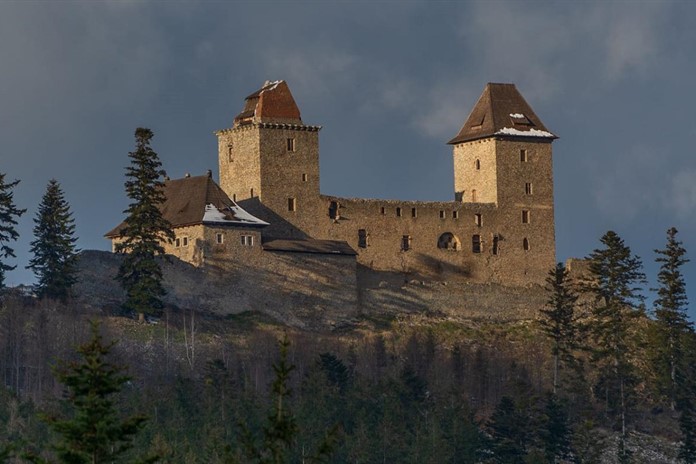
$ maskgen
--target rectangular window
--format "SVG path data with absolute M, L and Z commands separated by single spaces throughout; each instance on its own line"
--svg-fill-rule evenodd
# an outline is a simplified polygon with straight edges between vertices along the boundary
M 381 207 L 380 210 L 380 214 L 382 215 L 386 215 L 386 209 L 385 207 Z
M 287 138 L 287 151 L 290 152 L 294 152 L 295 150 L 295 139 L 293 138 Z
M 411 211 L 412 217 L 415 218 L 417 217 L 417 210 L 414 206 Z
M 528 238 L 524 238 L 523 241 L 523 249 L 524 251 L 528 251 L 530 250 L 530 246 Z
M 439 214 L 440 219 L 444 219 L 446 216 L 445 211 L 440 209 Z
M 533 191 L 532 187 L 532 183 L 525 183 L 525 194 L 528 195 L 532 195 Z
M 294 198 L 288 198 L 288 211 L 292 212 L 296 211 L 296 199 Z
M 233 146 L 234 145 L 230 144 L 228 146 L 228 160 L 229 162 L 233 162 Z
M 397 207 L 396 210 L 396 215 L 397 217 L 401 217 L 402 215 L 402 209 L 399 207 Z
M 521 149 L 520 152 L 520 162 L 524 163 L 527 162 L 528 162 L 528 154 L 526 149 Z
M 401 246 L 401 250 L 403 251 L 407 251 L 411 249 L 411 236 L 409 235 L 403 235 L 402 237 Z
M 452 214 L 452 218 L 454 219 L 458 219 L 458 211 L 453 211 Z
M 253 235 L 242 235 L 241 238 L 241 244 L 244 246 L 253 246 L 254 240 L 254 239 Z
M 496 233 L 494 236 L 493 234 L 492 247 L 492 254 L 494 255 L 498 255 L 499 253 L 499 237 Z
M 187 247 L 188 245 L 188 237 L 182 237 L 182 247 Z
M 303 173 L 302 176 L 302 180 L 303 182 L 307 182 L 308 178 L 307 174 Z
M 530 222 L 530 211 L 526 210 L 523 210 L 522 213 L 522 223 L 525 224 L 529 224 Z
M 482 225 L 482 214 L 478 213 L 474 216 L 476 226 L 481 227 Z
M 219 244 L 223 244 L 224 242 L 224 235 L 221 233 L 216 233 L 216 243 Z
M 236 194 L 233 194 L 233 201 L 236 202 L 237 200 Z
M 175 247 L 177 247 L 177 248 L 181 246 L 181 239 L 177 237 L 175 240 Z
M 481 253 L 482 249 L 481 238 L 481 236 L 477 234 L 472 236 L 472 252 L 475 253 Z
M 359 229 L 358 232 L 358 247 L 363 248 L 367 248 L 368 244 L 368 235 L 366 231 L 366 229 Z

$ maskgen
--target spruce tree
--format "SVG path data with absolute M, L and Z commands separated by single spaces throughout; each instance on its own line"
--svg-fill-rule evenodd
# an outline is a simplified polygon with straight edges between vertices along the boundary
M 542 331 L 552 341 L 553 369 L 553 393 L 556 394 L 559 386 L 559 371 L 561 364 L 573 366 L 575 362 L 574 351 L 578 349 L 580 335 L 575 314 L 575 305 L 578 298 L 571 287 L 567 270 L 562 263 L 558 263 L 550 272 L 546 280 L 547 286 L 546 288 L 550 295 L 546 307 L 540 310 L 542 317 L 539 321 Z
M 683 345 L 685 335 L 693 330 L 692 323 L 688 320 L 687 311 L 688 302 L 686 292 L 686 284 L 681 270 L 683 265 L 690 261 L 685 257 L 686 251 L 676 237 L 678 232 L 676 228 L 670 228 L 667 232 L 667 239 L 666 248 L 661 250 L 655 250 L 658 256 L 655 261 L 661 264 L 658 276 L 659 287 L 656 291 L 657 297 L 654 302 L 657 336 L 654 342 L 654 358 L 653 363 L 655 372 L 661 392 L 669 399 L 670 405 L 674 410 L 679 395 L 680 385 L 684 379 L 683 371 L 684 353 Z
M 605 411 L 616 418 L 621 432 L 619 446 L 619 462 L 627 462 L 630 458 L 626 447 L 627 431 L 627 417 L 635 376 L 630 352 L 636 347 L 632 335 L 634 323 L 640 315 L 643 298 L 640 292 L 640 286 L 645 280 L 640 259 L 632 254 L 630 249 L 614 231 L 608 231 L 601 239 L 604 248 L 594 250 L 589 257 L 590 279 L 585 282 L 585 288 L 595 295 L 592 328 L 595 344 L 593 358 L 601 374 L 596 387 L 597 394 L 605 403 Z
M 126 193 L 131 200 L 128 209 L 123 212 L 127 214 L 124 227 L 121 231 L 121 240 L 116 246 L 116 252 L 125 254 L 116 278 L 127 293 L 127 299 L 123 306 L 127 309 L 136 312 L 142 321 L 145 314 L 153 314 L 164 306 L 161 299 L 165 293 L 162 283 L 163 277 L 161 267 L 154 257 L 165 253 L 161 242 L 173 240 L 174 236 L 171 225 L 162 215 L 160 208 L 165 201 L 162 178 L 165 174 L 157 155 L 150 145 L 153 134 L 151 130 L 144 128 L 139 128 L 135 130 L 136 150 L 128 154 L 132 163 L 127 169 Z
M 71 212 L 60 185 L 56 180 L 50 180 L 34 221 L 35 225 L 33 231 L 35 239 L 31 243 L 31 251 L 33 255 L 27 268 L 32 269 L 38 279 L 37 294 L 42 297 L 65 300 L 69 297 L 73 286 L 77 281 L 77 251 L 74 243 L 78 240 L 74 237 L 75 227 Z
M 572 458 L 573 454 L 572 445 L 572 432 L 570 428 L 566 409 L 561 400 L 554 394 L 550 394 L 547 398 L 544 410 L 543 421 L 540 432 L 541 441 L 547 462 L 551 463 L 566 462 Z
M 6 173 L 0 173 L 0 290 L 4 289 L 5 277 L 5 272 L 12 270 L 17 266 L 8 265 L 4 260 L 8 258 L 12 258 L 16 257 L 13 249 L 9 246 L 9 242 L 16 241 L 19 237 L 16 227 L 18 223 L 17 219 L 23 215 L 27 211 L 24 209 L 18 209 L 14 203 L 13 196 L 13 189 L 20 181 L 5 182 Z
M 99 332 L 98 323 L 92 323 L 92 335 L 89 341 L 77 348 L 82 360 L 57 367 L 54 371 L 59 382 L 65 386 L 64 401 L 71 412 L 69 417 L 44 416 L 44 420 L 61 439 L 54 445 L 55 452 L 60 462 L 74 464 L 111 463 L 122 462 L 125 454 L 132 446 L 132 441 L 147 419 L 143 416 L 134 416 L 123 419 L 119 416 L 117 405 L 114 398 L 131 379 L 123 373 L 123 368 L 112 364 L 107 360 L 114 343 L 105 344 Z M 138 462 L 154 462 L 157 460 L 153 457 Z M 39 458 L 33 461 L 40 462 Z
M 526 445 L 530 438 L 528 431 L 528 419 L 516 406 L 513 400 L 507 396 L 503 396 L 492 414 L 488 425 L 490 429 L 492 440 L 493 462 L 504 464 L 523 464 L 526 453 Z

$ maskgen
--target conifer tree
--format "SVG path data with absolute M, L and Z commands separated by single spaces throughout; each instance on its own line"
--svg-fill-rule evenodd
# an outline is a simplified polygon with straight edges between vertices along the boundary
M 593 357 L 601 374 L 596 389 L 599 395 L 605 402 L 605 411 L 617 418 L 620 429 L 619 462 L 629 462 L 629 453 L 626 447 L 627 431 L 627 416 L 632 389 L 635 380 L 634 371 L 630 354 L 634 344 L 632 336 L 633 324 L 642 313 L 640 309 L 643 299 L 639 287 L 645 280 L 640 259 L 631 253 L 630 249 L 614 231 L 608 231 L 601 239 L 604 248 L 594 250 L 589 257 L 590 279 L 585 282 L 585 288 L 593 293 L 596 299 L 593 311 L 592 331 L 596 345 L 594 350 Z
M 688 302 L 684 277 L 681 271 L 683 265 L 690 261 L 685 257 L 686 251 L 676 236 L 678 232 L 676 228 L 672 227 L 667 232 L 667 239 L 666 248 L 661 250 L 655 250 L 658 256 L 655 261 L 661 264 L 658 278 L 659 286 L 654 304 L 657 333 L 657 338 L 654 342 L 654 367 L 661 392 L 669 399 L 671 407 L 675 408 L 679 393 L 680 385 L 684 379 L 683 367 L 684 357 L 683 343 L 686 334 L 693 331 L 693 324 L 688 320 L 687 311 Z
M 570 428 L 566 410 L 560 399 L 554 394 L 547 396 L 544 412 L 544 418 L 540 432 L 540 436 L 546 458 L 549 463 L 565 462 L 571 458 L 573 454 L 571 445 L 572 439 L 572 433 Z
M 70 417 L 45 416 L 44 420 L 61 438 L 54 446 L 57 458 L 63 463 L 76 464 L 111 463 L 121 462 L 125 454 L 132 446 L 132 441 L 147 419 L 142 416 L 133 416 L 124 419 L 120 418 L 114 396 L 120 392 L 125 384 L 130 381 L 130 377 L 123 375 L 123 369 L 108 362 L 108 356 L 114 343 L 105 345 L 100 334 L 98 324 L 93 322 L 91 339 L 77 349 L 82 359 L 78 362 L 72 362 L 54 370 L 56 377 L 65 387 L 64 400 L 71 412 Z M 157 462 L 155 457 L 143 459 L 138 462 Z M 40 459 L 34 458 L 33 462 L 41 462 Z
M 540 310 L 542 317 L 539 321 L 542 330 L 552 342 L 552 353 L 554 362 L 553 371 L 553 394 L 557 393 L 559 382 L 559 372 L 560 364 L 574 365 L 574 351 L 579 347 L 579 332 L 575 315 L 575 305 L 578 298 L 571 287 L 567 270 L 562 263 L 558 263 L 550 272 L 546 280 L 547 286 L 546 288 L 550 295 L 546 307 Z
M 27 267 L 32 270 L 38 279 L 37 292 L 39 296 L 63 300 L 67 299 L 73 286 L 77 280 L 77 250 L 75 246 L 76 238 L 74 237 L 75 227 L 69 205 L 65 199 L 60 184 L 55 180 L 50 180 L 34 221 L 35 225 L 33 231 L 35 239 L 31 243 L 30 251 L 34 254 Z
M 493 461 L 502 464 L 523 464 L 526 453 L 526 445 L 529 440 L 527 419 L 517 408 L 513 400 L 507 396 L 503 396 L 498 404 L 489 421 L 489 427 L 491 431 L 492 441 Z
M 139 128 L 135 130 L 136 150 L 128 154 L 132 163 L 127 169 L 126 193 L 131 200 L 128 209 L 123 212 L 127 214 L 125 225 L 120 234 L 122 239 L 116 246 L 116 252 L 125 254 L 116 278 L 127 293 L 127 300 L 124 305 L 126 309 L 136 312 L 142 321 L 145 314 L 151 314 L 164 307 L 161 299 L 165 292 L 162 283 L 163 278 L 161 268 L 155 257 L 164 253 L 162 241 L 171 241 L 174 237 L 170 224 L 162 215 L 160 207 L 165 201 L 162 178 L 165 174 L 157 155 L 150 145 L 153 134 L 151 130 L 144 128 Z
M 16 241 L 19 237 L 16 227 L 18 223 L 17 219 L 23 215 L 27 211 L 24 209 L 18 209 L 14 203 L 13 196 L 13 189 L 20 181 L 5 182 L 6 173 L 0 173 L 0 290 L 4 289 L 5 277 L 5 272 L 12 270 L 17 266 L 8 265 L 4 260 L 8 258 L 12 258 L 16 257 L 13 249 L 9 246 L 9 242 Z

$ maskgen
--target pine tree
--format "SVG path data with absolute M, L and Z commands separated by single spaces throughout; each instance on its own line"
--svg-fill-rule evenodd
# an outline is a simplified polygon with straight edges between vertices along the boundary
M 27 211 L 24 209 L 18 209 L 14 203 L 12 190 L 19 182 L 19 180 L 8 182 L 5 181 L 6 174 L 0 172 L 0 290 L 4 289 L 5 275 L 6 272 L 12 270 L 16 267 L 6 264 L 3 260 L 7 258 L 16 258 L 14 250 L 7 244 L 12 241 L 16 241 L 19 237 L 16 227 L 18 223 L 17 219 L 23 215 Z
M 263 428 L 263 442 L 261 448 L 256 444 L 254 438 L 246 427 L 242 425 L 243 439 L 245 444 L 247 457 L 253 462 L 261 464 L 278 464 L 288 462 L 290 449 L 298 430 L 295 418 L 289 408 L 288 400 L 292 392 L 288 385 L 289 377 L 295 367 L 288 362 L 288 350 L 290 343 L 286 335 L 280 343 L 280 359 L 273 367 L 275 378 L 272 384 L 272 393 L 274 397 L 274 402 L 269 412 L 266 424 Z
M 609 231 L 600 239 L 605 248 L 595 250 L 589 255 L 591 277 L 585 284 L 585 288 L 594 294 L 596 300 L 593 309 L 593 318 L 592 331 L 596 345 L 593 356 L 601 376 L 596 389 L 605 402 L 606 413 L 612 413 L 618 420 L 621 432 L 619 446 L 619 462 L 627 462 L 629 455 L 626 445 L 627 433 L 627 415 L 635 376 L 630 354 L 635 345 L 632 336 L 633 324 L 642 313 L 640 309 L 643 300 L 639 285 L 645 282 L 641 260 L 632 254 L 630 249 L 615 232 Z
M 155 257 L 164 253 L 162 241 L 167 240 L 171 241 L 174 237 L 170 224 L 162 215 L 160 207 L 165 201 L 162 178 L 164 174 L 158 156 L 149 145 L 153 135 L 151 129 L 139 128 L 135 130 L 136 150 L 128 154 L 132 163 L 127 169 L 126 193 L 132 201 L 126 211 L 125 226 L 120 233 L 122 240 L 116 246 L 116 252 L 125 253 L 117 278 L 128 295 L 124 307 L 139 314 L 140 319 L 144 320 L 144 315 L 153 313 L 164 307 L 161 299 L 165 293 L 162 283 L 163 277 L 161 268 Z
M 33 231 L 35 239 L 31 243 L 30 251 L 34 254 L 27 268 L 32 269 L 38 279 L 37 292 L 40 297 L 46 297 L 56 299 L 65 300 L 69 297 L 72 287 L 77 281 L 77 254 L 74 221 L 68 204 L 65 199 L 59 183 L 54 179 L 50 180 L 34 221 L 35 225 Z
M 687 464 L 696 464 L 696 335 L 693 330 L 689 330 L 686 334 L 682 334 L 680 341 L 683 348 L 683 358 L 680 363 L 681 368 L 677 377 L 678 381 L 676 408 L 680 412 L 679 421 L 679 425 L 681 433 L 681 444 L 679 452 L 679 456 L 682 461 Z
M 123 368 L 109 363 L 107 358 L 114 343 L 105 345 L 99 332 L 98 323 L 92 323 L 92 338 L 77 349 L 82 359 L 78 362 L 72 362 L 54 370 L 56 377 L 65 386 L 64 401 L 72 413 L 70 417 L 64 418 L 45 416 L 44 420 L 61 438 L 53 447 L 60 462 L 68 464 L 116 463 L 120 461 L 132 445 L 132 441 L 147 419 L 142 416 L 134 416 L 124 419 L 120 418 L 114 396 L 120 392 L 125 384 L 130 381 L 130 377 L 123 375 Z M 157 462 L 155 457 L 144 459 L 139 462 Z M 41 460 L 33 459 L 36 463 Z
M 526 454 L 526 444 L 529 440 L 527 423 L 527 419 L 517 408 L 511 398 L 507 396 L 503 396 L 498 404 L 489 421 L 489 427 L 491 432 L 493 457 L 494 462 L 502 464 L 520 464 L 524 462 L 524 458 Z
M 569 424 L 566 409 L 555 393 L 547 396 L 544 412 L 544 418 L 540 432 L 540 436 L 546 458 L 549 463 L 565 462 L 571 458 L 572 454 L 572 434 Z
M 654 250 L 658 255 L 656 262 L 661 263 L 658 279 L 659 285 L 654 303 L 657 333 L 657 340 L 655 340 L 654 368 L 663 394 L 669 399 L 672 409 L 674 409 L 679 395 L 680 384 L 684 378 L 683 371 L 684 352 L 683 348 L 684 336 L 688 333 L 693 331 L 693 324 L 688 320 L 687 311 L 688 302 L 686 292 L 686 285 L 681 269 L 683 265 L 690 261 L 685 257 L 686 251 L 676 236 L 678 232 L 676 228 L 670 228 L 667 232 L 667 239 L 666 248 L 662 250 Z
M 575 305 L 578 298 L 571 287 L 567 270 L 562 263 L 558 263 L 550 272 L 546 280 L 547 284 L 546 288 L 550 295 L 546 307 L 540 310 L 542 317 L 539 321 L 542 330 L 552 342 L 552 353 L 554 362 L 553 371 L 553 393 L 556 394 L 559 386 L 559 371 L 561 363 L 572 366 L 575 362 L 574 351 L 578 349 L 580 335 L 575 314 Z

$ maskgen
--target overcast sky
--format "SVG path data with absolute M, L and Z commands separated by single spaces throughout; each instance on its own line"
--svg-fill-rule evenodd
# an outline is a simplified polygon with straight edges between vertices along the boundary
M 696 2 L 533 2 L 511 1 L 461 2 L 192 2 L 79 2 L 1 1 L 0 6 L 0 171 L 21 182 L 14 192 L 17 205 L 28 209 L 20 224 L 21 239 L 16 245 L 18 269 L 8 274 L 8 284 L 30 283 L 33 277 L 26 267 L 35 211 L 50 178 L 60 181 L 74 213 L 81 249 L 110 249 L 102 234 L 122 220 L 127 201 L 122 187 L 135 127 L 150 127 L 155 133 L 153 145 L 171 178 L 218 169 L 215 130 L 230 127 L 246 96 L 268 80 L 287 80 L 307 124 L 321 125 L 321 192 L 341 196 L 429 200 L 453 199 L 452 156 L 446 141 L 456 134 L 487 82 L 514 82 L 548 128 L 561 137 L 554 145 L 557 259 L 587 256 L 605 230 L 614 229 L 644 261 L 651 284 L 655 285 L 654 248 L 663 248 L 666 228 L 676 225 L 687 248 L 696 251 L 696 158 L 693 146 L 696 134 L 696 98 L 692 92 L 696 66 Z M 693 262 L 686 273 L 696 280 Z

